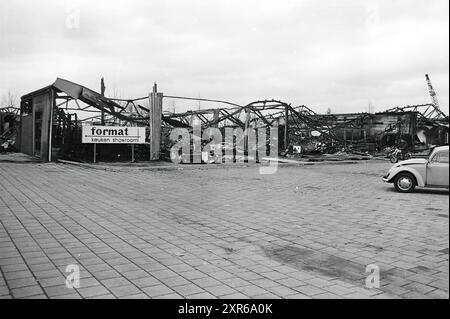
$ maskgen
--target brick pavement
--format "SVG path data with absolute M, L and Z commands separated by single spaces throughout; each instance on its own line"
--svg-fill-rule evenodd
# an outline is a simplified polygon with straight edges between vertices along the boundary
M 390 163 L 375 161 L 348 165 L 323 165 L 299 167 L 281 167 L 275 175 L 259 175 L 256 167 L 186 170 L 151 171 L 125 169 L 111 172 L 52 163 L 0 163 L 0 298 L 303 298 L 449 298 L 449 224 L 449 191 L 420 190 L 413 194 L 397 194 L 391 185 L 383 184 L 380 178 L 389 167 Z M 365 289 L 366 267 L 369 263 L 379 265 L 381 275 L 380 288 Z M 80 289 L 70 289 L 65 286 L 66 268 L 70 264 L 79 265 L 81 270 Z

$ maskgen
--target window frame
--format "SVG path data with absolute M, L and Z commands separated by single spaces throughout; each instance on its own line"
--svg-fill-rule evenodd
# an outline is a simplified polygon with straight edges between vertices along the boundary
M 431 159 L 431 161 L 429 162 L 434 163 L 447 164 L 450 162 L 441 162 L 440 160 L 441 154 L 443 154 L 447 153 L 447 158 L 449 158 L 449 151 L 447 151 L 443 150 L 443 151 L 436 152 Z

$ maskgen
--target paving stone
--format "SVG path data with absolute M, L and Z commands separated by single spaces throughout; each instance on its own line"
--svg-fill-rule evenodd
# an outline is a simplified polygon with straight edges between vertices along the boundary
M 9 272 L 4 274 L 4 276 L 7 281 L 17 279 L 31 278 L 33 277 L 32 273 L 28 270 L 22 271 L 15 271 Z
M 221 281 L 215 279 L 208 276 L 209 277 L 206 277 L 198 279 L 194 279 L 190 280 L 195 284 L 202 288 L 210 287 L 220 285 L 221 283 Z
M 200 293 L 187 296 L 187 299 L 214 299 L 217 297 L 209 293 L 205 292 L 202 293 Z
M 144 294 L 145 293 L 140 293 L 133 295 L 128 295 L 120 298 L 125 299 L 150 299 L 150 297 L 149 296 Z
M 191 270 L 193 271 L 189 271 L 181 272 L 180 275 L 189 280 L 197 279 L 202 278 L 204 278 L 208 276 L 208 275 L 197 270 Z
M 120 298 L 123 297 L 135 295 L 139 294 L 142 291 L 135 286 L 131 284 L 129 284 L 127 285 L 117 286 L 113 287 L 109 287 L 109 289 L 115 296 Z
M 204 288 L 206 291 L 214 295 L 215 296 L 220 297 L 226 295 L 236 293 L 238 292 L 234 289 L 225 285 L 220 285 L 216 286 L 213 286 Z
M 294 289 L 299 292 L 308 296 L 314 296 L 323 293 L 327 292 L 324 290 L 311 285 L 307 285 L 305 286 L 301 286 Z
M 9 288 L 6 286 L 0 286 L 0 296 L 3 295 L 9 295 Z
M 448 292 L 441 290 L 437 289 L 428 293 L 427 296 L 428 296 L 432 298 L 445 299 L 449 299 L 449 292 L 447 291 Z
M 279 299 L 281 298 L 277 295 L 270 293 L 265 293 L 267 294 L 257 295 L 259 296 L 255 296 L 251 299 Z
M 426 285 L 420 284 L 422 283 L 414 282 L 416 283 L 411 283 L 402 287 L 402 288 L 406 289 L 422 294 L 426 294 L 436 289 L 435 288 Z
M 155 297 L 155 299 L 186 299 L 178 294 L 174 293 L 170 293 L 168 294 Z
M 224 295 L 219 298 L 221 299 L 251 299 L 250 297 L 244 294 L 240 293 L 232 293 L 234 294 Z
M 98 286 L 84 287 L 86 288 L 81 287 L 78 289 L 77 290 L 80 295 L 84 298 L 103 295 L 108 294 L 109 292 L 106 288 L 100 285 L 96 285 Z
M 186 284 L 188 285 L 177 286 L 175 290 L 176 292 L 185 297 L 194 294 L 204 292 L 204 290 L 196 285 L 194 284 Z M 206 291 L 206 288 L 205 289 Z
M 33 285 L 35 286 L 30 286 L 19 288 L 17 288 L 11 289 L 11 293 L 14 298 L 21 298 L 38 295 L 43 294 L 42 288 L 37 285 Z
M 67 295 L 72 294 L 78 294 L 75 289 L 68 288 L 65 284 L 60 284 L 55 286 L 51 286 L 45 287 L 43 288 L 45 292 L 50 298 L 55 297 Z
M 15 279 L 7 281 L 10 288 L 10 289 L 19 288 L 30 286 L 34 286 L 38 284 L 38 283 L 35 278 L 31 277 L 26 277 L 28 278 Z
M 297 292 L 297 291 L 281 285 L 277 286 L 265 288 L 268 289 L 266 290 L 277 295 L 284 298 L 285 297 L 292 294 L 296 294 Z
M 306 295 L 298 293 L 295 294 L 289 295 L 288 295 L 283 298 L 288 299 L 311 299 L 313 298 Z
M 340 296 L 332 293 L 326 292 L 327 293 L 323 293 L 315 295 L 314 298 L 319 299 L 343 299 Z
M 146 294 L 152 298 L 156 298 L 162 296 L 163 296 L 174 293 L 174 291 L 166 286 L 164 285 L 156 285 L 154 286 L 146 287 L 142 288 L 142 291 Z
M 81 282 L 85 297 L 113 296 L 108 289 L 113 287 L 123 297 L 150 297 L 154 298 L 219 295 L 223 297 L 247 295 L 244 290 L 255 298 L 326 298 L 334 296 L 348 298 L 448 298 L 448 245 L 449 231 L 448 218 L 436 217 L 436 211 L 448 212 L 449 198 L 439 190 L 408 196 L 391 191 L 392 186 L 384 184 L 379 179 L 392 164 L 382 161 L 367 161 L 359 164 L 331 165 L 283 166 L 273 175 L 261 176 L 257 167 L 213 169 L 192 167 L 181 170 L 156 171 L 116 167 L 113 172 L 52 163 L 0 163 L 0 208 L 1 213 L 0 236 L 0 298 L 21 297 L 82 298 L 77 292 L 65 287 L 66 266 L 73 263 L 81 266 Z M 365 268 L 370 262 L 380 266 L 381 287 L 377 289 L 364 289 Z M 113 192 L 98 186 L 119 184 L 127 191 Z M 211 189 L 217 190 L 205 206 L 205 194 L 210 194 Z M 52 171 L 52 183 L 42 182 L 48 179 L 47 169 Z M 31 282 L 35 277 L 44 291 Z M 400 204 L 414 209 L 398 210 Z M 11 295 L 7 285 L 13 288 L 15 294 Z M 220 207 L 220 213 L 210 207 Z
M 35 295 L 27 297 L 22 298 L 24 299 L 48 299 L 48 297 L 47 296 L 43 294 L 38 294 L 40 295 Z
M 50 297 L 50 299 L 81 299 L 83 298 L 80 294 L 71 292 L 73 293 L 65 294 L 60 294 L 53 296 Z
M 112 294 L 106 294 L 104 295 L 98 295 L 86 298 L 89 299 L 118 299 Z
M 62 277 L 56 277 L 40 279 L 38 281 L 41 286 L 45 288 L 46 287 L 57 286 L 61 285 L 65 285 L 66 279 L 61 276 Z
M 158 280 L 158 279 L 151 277 L 147 277 L 143 278 L 140 278 L 131 280 L 132 283 L 139 288 L 149 287 L 150 286 L 161 285 L 161 281 Z
M 338 296 L 343 296 L 347 294 L 349 294 L 353 292 L 351 288 L 346 288 L 340 285 L 331 285 L 321 288 L 333 294 L 340 295 Z
M 121 277 L 116 277 L 118 278 L 113 278 L 101 280 L 100 281 L 101 284 L 108 288 L 122 286 L 129 285 L 130 283 L 130 281 L 125 278 Z
M 148 273 L 140 269 L 136 270 L 135 270 L 127 272 L 121 272 L 123 276 L 129 280 L 141 278 L 144 278 L 150 276 Z

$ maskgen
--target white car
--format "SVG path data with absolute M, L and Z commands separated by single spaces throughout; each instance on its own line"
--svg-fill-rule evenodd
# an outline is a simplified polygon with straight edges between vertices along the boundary
M 442 146 L 432 149 L 428 158 L 429 159 L 417 158 L 399 162 L 394 165 L 383 178 L 385 182 L 394 184 L 396 190 L 400 192 L 407 193 L 414 191 L 416 186 L 422 187 L 441 188 L 449 188 L 449 146 Z

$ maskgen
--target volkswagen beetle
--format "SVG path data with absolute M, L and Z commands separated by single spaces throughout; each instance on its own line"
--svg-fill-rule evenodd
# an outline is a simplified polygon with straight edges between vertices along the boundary
M 403 193 L 413 192 L 416 186 L 422 187 L 441 188 L 449 188 L 449 146 L 440 146 L 432 149 L 428 158 L 416 158 L 399 162 L 392 166 L 388 173 L 383 178 L 384 182 L 393 183 L 396 190 Z

